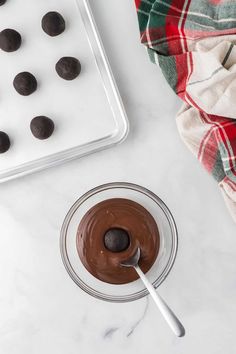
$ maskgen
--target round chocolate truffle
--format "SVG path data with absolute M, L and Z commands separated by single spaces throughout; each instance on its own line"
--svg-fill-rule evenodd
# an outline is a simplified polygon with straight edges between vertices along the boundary
M 15 89 L 20 95 L 27 96 L 31 94 L 36 91 L 37 87 L 37 81 L 35 77 L 31 73 L 27 72 L 21 72 L 14 78 L 13 85 Z
M 125 250 L 129 247 L 130 241 L 129 234 L 124 230 L 120 228 L 112 228 L 105 233 L 104 238 L 104 244 L 106 248 L 112 252 L 121 252 Z
M 60 14 L 57 12 L 48 12 L 42 19 L 42 28 L 46 34 L 47 33 L 50 36 L 55 37 L 53 36 L 57 36 L 64 32 L 65 28 L 65 21 L 61 14 Z
M 78 59 L 77 59 L 73 57 L 63 57 L 57 62 L 56 66 L 56 70 L 59 76 L 64 79 L 67 80 L 73 80 L 77 77 L 78 77 L 81 71 L 81 65 Z
M 5 4 L 7 0 L 0 0 L 0 6 L 1 6 Z
M 0 32 L 0 47 L 3 51 L 8 52 L 13 52 L 19 49 L 20 46 L 22 41 L 21 36 L 16 30 L 12 29 L 4 29 L 4 30 Z
M 49 138 L 52 134 L 54 130 L 54 122 L 49 118 L 45 116 L 38 116 L 34 118 L 33 118 L 30 124 L 30 128 L 33 135 L 37 138 L 41 140 L 43 140 Z
M 4 153 L 9 150 L 10 146 L 10 140 L 8 135 L 4 132 L 0 131 L 0 153 Z

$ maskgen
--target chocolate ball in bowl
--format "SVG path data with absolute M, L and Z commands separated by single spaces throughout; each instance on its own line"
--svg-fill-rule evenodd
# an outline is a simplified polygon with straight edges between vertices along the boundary
M 128 232 L 122 229 L 118 228 L 111 228 L 105 233 L 104 238 L 104 244 L 107 249 L 112 252 L 121 252 L 125 250 L 129 247 L 130 243 L 130 238 Z

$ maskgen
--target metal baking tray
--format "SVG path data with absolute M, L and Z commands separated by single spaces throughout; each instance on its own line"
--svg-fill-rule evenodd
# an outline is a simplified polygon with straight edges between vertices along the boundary
M 0 94 L 1 98 L 0 107 L 0 130 L 7 132 L 13 144 L 7 153 L 0 155 L 0 182 L 2 182 L 51 167 L 122 142 L 126 138 L 129 128 L 127 116 L 100 37 L 90 5 L 88 0 L 13 0 L 0 7 L 0 30 L 7 28 L 14 28 L 21 33 L 23 40 L 22 47 L 14 53 L 0 52 Z M 76 56 L 82 63 L 82 72 L 80 77 L 72 82 L 65 81 L 58 77 L 55 71 L 55 63 L 63 56 Z M 42 141 L 35 139 L 32 135 L 29 128 L 31 119 L 38 115 L 45 115 L 53 118 L 56 128 L 54 134 L 48 140 Z M 59 11 L 65 19 L 67 24 L 66 30 L 62 35 L 52 38 L 46 35 L 41 28 L 41 18 L 49 11 Z M 30 71 L 38 78 L 39 88 L 32 96 L 24 97 L 15 92 L 12 83 L 16 74 L 22 71 Z

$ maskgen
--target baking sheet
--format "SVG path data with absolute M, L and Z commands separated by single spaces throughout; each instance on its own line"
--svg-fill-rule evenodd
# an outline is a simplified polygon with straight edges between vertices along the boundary
M 12 178 L 63 162 L 69 159 L 106 147 L 122 140 L 127 133 L 128 125 L 125 113 L 99 38 L 94 25 L 88 2 L 84 0 L 21 0 L 12 0 L 0 7 L 0 30 L 7 28 L 12 28 L 20 32 L 23 40 L 21 48 L 17 51 L 12 53 L 0 52 L 0 130 L 5 131 L 10 137 L 12 145 L 7 153 L 0 155 L 0 182 Z M 81 75 L 73 81 L 65 81 L 58 76 L 55 70 L 55 64 L 62 56 L 73 56 L 79 59 L 82 65 Z M 51 37 L 44 33 L 41 27 L 41 19 L 48 11 L 57 11 L 62 14 L 66 22 L 66 29 L 64 33 L 56 37 Z M 32 135 L 29 127 L 31 119 L 39 115 L 44 115 L 53 119 L 56 127 L 53 135 L 47 140 L 38 140 Z M 16 74 L 23 71 L 28 71 L 35 75 L 38 81 L 38 90 L 30 96 L 25 97 L 18 94 L 13 87 L 12 83 Z

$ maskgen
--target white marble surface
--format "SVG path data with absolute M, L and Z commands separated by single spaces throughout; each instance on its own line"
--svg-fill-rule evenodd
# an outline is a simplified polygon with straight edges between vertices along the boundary
M 234 354 L 236 345 L 235 331 L 236 323 L 236 256 L 235 225 L 229 216 L 215 182 L 202 169 L 179 139 L 174 118 L 179 102 L 164 81 L 158 68 L 149 63 L 146 53 L 139 43 L 138 31 L 133 0 L 93 0 L 104 41 L 127 111 L 131 125 L 131 132 L 126 142 L 117 147 L 47 171 L 5 184 L 0 186 L 0 354 L 102 354 L 133 354 L 153 353 L 164 354 L 223 354 Z M 121 305 L 104 303 L 89 297 L 76 287 L 67 274 L 62 264 L 59 251 L 59 232 L 65 214 L 75 200 L 83 193 L 96 185 L 112 181 L 127 181 L 141 184 L 151 189 L 165 201 L 174 214 L 179 231 L 179 250 L 174 268 L 159 291 L 180 316 L 186 328 L 186 336 L 181 339 L 175 338 L 169 330 L 150 299 L 144 299 L 134 303 Z

